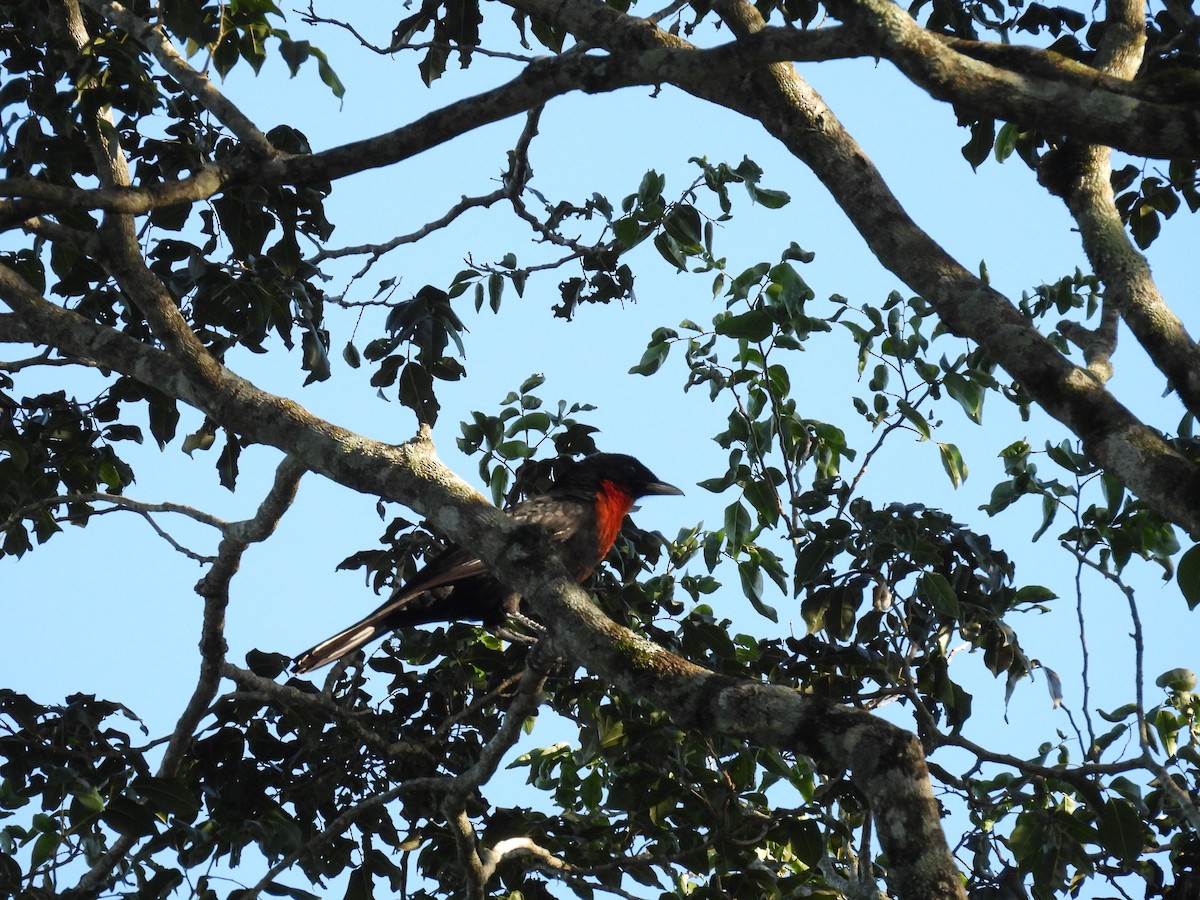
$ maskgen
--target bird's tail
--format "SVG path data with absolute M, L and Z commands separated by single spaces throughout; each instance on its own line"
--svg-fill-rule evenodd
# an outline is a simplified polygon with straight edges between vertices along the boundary
M 372 621 L 374 615 L 357 623 L 318 644 L 297 656 L 293 663 L 293 672 L 301 674 L 320 668 L 361 647 L 388 629 Z

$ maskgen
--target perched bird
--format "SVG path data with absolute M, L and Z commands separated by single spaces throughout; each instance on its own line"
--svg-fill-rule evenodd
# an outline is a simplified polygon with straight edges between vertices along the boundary
M 683 491 L 658 479 L 647 467 L 628 455 L 599 453 L 570 464 L 549 491 L 530 498 L 505 512 L 518 524 L 543 526 L 558 544 L 558 556 L 570 574 L 582 583 L 611 550 L 624 520 L 638 498 L 649 495 L 681 495 Z M 386 603 L 358 622 L 303 653 L 294 659 L 293 670 L 300 674 L 324 666 L 380 636 L 401 627 L 435 622 L 479 621 L 489 626 L 502 626 L 509 618 L 520 620 L 520 595 L 491 575 L 483 563 L 461 548 L 450 547 L 394 591 Z

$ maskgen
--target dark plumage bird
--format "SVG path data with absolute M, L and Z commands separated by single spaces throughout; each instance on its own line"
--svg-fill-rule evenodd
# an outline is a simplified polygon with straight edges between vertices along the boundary
M 680 495 L 683 491 L 662 481 L 636 459 L 626 455 L 600 453 L 585 458 L 566 467 L 550 491 L 527 499 L 506 512 L 516 523 L 544 526 L 558 543 L 558 555 L 568 572 L 580 582 L 586 579 L 612 548 L 624 520 L 638 498 L 649 495 Z M 435 622 L 478 621 L 490 626 L 503 625 L 508 618 L 519 618 L 520 595 L 492 576 L 483 563 L 461 548 L 450 547 L 394 591 L 386 603 L 358 622 L 297 656 L 293 668 L 299 674 L 324 666 L 396 628 Z

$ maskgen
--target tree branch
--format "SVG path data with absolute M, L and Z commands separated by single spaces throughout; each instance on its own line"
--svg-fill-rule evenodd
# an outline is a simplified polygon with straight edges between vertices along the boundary
M 1088 453 L 1162 515 L 1200 537 L 1200 471 L 1125 408 L 1087 371 L 1073 365 L 1004 297 L 961 265 L 914 223 L 865 154 L 816 92 L 787 65 L 773 65 L 751 78 L 676 82 L 688 92 L 756 119 L 819 177 L 882 263 L 933 304 L 944 324 L 954 333 L 973 338 L 1052 415 L 1082 439 Z M 604 6 L 560 6 L 552 0 L 509 0 L 509 4 L 531 15 L 546 17 L 591 43 L 616 52 L 690 46 L 683 40 Z M 762 28 L 762 19 L 752 7 L 729 0 L 714 6 L 741 36 Z
M 1196 106 L 1159 102 L 1139 85 L 1105 74 L 1051 51 L 946 38 L 925 30 L 899 5 L 880 0 L 830 0 L 829 10 L 863 38 L 863 49 L 888 59 L 914 83 L 934 97 L 979 117 L 997 118 L 1038 128 L 1050 134 L 1066 134 L 1152 158 L 1192 157 L 1200 140 L 1200 110 Z
M 1146 258 L 1134 245 L 1118 211 L 1111 182 L 1111 149 L 1071 138 L 1063 148 L 1047 156 L 1039 169 L 1039 179 L 1051 192 L 1061 196 L 1078 225 L 1083 247 L 1094 270 L 1105 284 L 1105 312 L 1118 312 L 1190 412 L 1200 415 L 1200 350 L 1180 319 L 1165 302 L 1154 281 Z M 1145 39 L 1144 8 L 1131 0 L 1114 0 L 1109 9 L 1109 24 L 1096 63 L 1113 77 L 1132 78 L 1140 66 Z M 1101 330 L 1111 327 L 1111 341 L 1115 344 L 1115 322 L 1110 326 L 1102 319 Z M 1095 338 L 1108 339 L 1097 331 Z

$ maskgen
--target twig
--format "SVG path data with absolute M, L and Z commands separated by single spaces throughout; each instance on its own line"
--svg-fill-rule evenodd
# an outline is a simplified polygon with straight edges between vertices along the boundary
M 1145 714 L 1144 691 L 1144 647 L 1142 627 L 1133 589 L 1124 583 L 1118 575 L 1108 571 L 1073 548 L 1067 546 L 1068 551 L 1073 553 L 1083 564 L 1088 566 L 1116 585 L 1126 597 L 1134 630 L 1132 635 L 1135 649 L 1135 698 L 1139 740 L 1141 755 L 1137 762 L 1149 769 L 1164 792 L 1174 800 L 1183 815 L 1196 831 L 1200 831 L 1200 812 L 1187 793 L 1178 786 L 1165 767 L 1154 758 L 1151 751 L 1149 736 L 1149 725 Z

